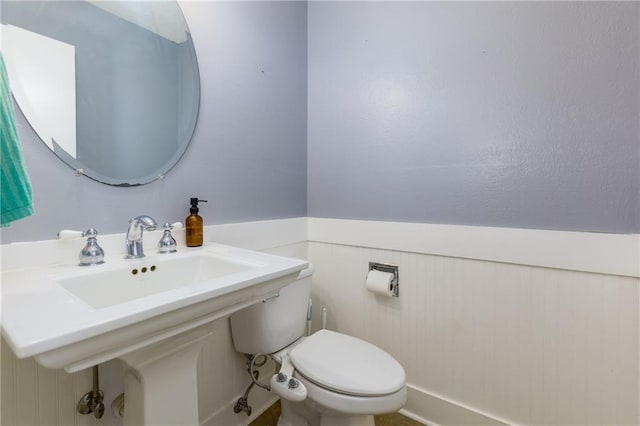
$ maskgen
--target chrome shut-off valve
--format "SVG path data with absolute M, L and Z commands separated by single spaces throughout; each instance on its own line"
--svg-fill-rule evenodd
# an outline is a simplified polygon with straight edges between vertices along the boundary
M 77 405 L 77 409 L 79 413 L 84 415 L 92 413 L 97 420 L 103 417 L 105 408 L 103 401 L 104 399 L 104 394 L 99 388 L 99 384 L 98 365 L 92 367 L 93 373 L 93 386 L 92 390 L 86 393 L 80 400 Z

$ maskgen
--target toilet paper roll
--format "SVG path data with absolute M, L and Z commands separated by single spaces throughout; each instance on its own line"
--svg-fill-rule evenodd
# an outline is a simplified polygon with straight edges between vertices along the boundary
M 392 297 L 393 293 L 392 282 L 394 278 L 394 274 L 392 273 L 375 270 L 370 270 L 367 275 L 366 284 L 367 290 L 380 295 Z

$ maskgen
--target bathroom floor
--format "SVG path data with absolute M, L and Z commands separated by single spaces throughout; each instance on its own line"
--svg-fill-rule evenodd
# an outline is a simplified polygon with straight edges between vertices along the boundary
M 423 424 L 397 413 L 392 414 L 375 416 L 375 426 L 421 426 Z M 249 426 L 276 426 L 278 418 L 280 414 L 280 402 L 278 401 L 252 422 Z

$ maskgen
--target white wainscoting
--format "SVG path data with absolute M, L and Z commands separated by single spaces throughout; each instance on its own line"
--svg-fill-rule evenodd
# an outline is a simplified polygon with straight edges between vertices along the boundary
M 101 387 L 105 394 L 106 413 L 102 420 L 97 420 L 91 415 L 81 415 L 76 412 L 77 401 L 91 388 L 91 370 L 86 370 L 72 374 L 59 370 L 50 370 L 37 365 L 32 358 L 21 360 L 17 359 L 3 338 L 1 352 L 1 404 L 0 423 L 4 426 L 17 425 L 34 426 L 39 425 L 78 426 L 87 425 L 118 426 L 123 422 L 112 415 L 110 407 L 111 401 L 123 391 L 122 369 L 117 359 L 100 365 L 100 377 Z M 199 379 L 198 385 L 200 418 L 203 425 L 243 426 L 257 416 L 275 400 L 274 396 L 260 389 L 252 390 L 249 401 L 253 408 L 252 417 L 233 413 L 233 406 L 236 399 L 243 394 L 250 380 L 245 368 L 244 357 L 233 350 L 228 320 L 224 318 L 211 324 L 213 335 L 208 339 L 198 363 Z M 205 239 L 280 255 L 306 258 L 306 218 L 289 219 L 210 226 L 205 227 Z M 50 250 L 58 256 L 54 261 L 77 258 L 77 254 L 84 244 L 84 239 L 73 240 L 7 244 L 2 246 L 3 267 L 11 267 L 25 261 L 25 255 L 34 250 Z M 99 236 L 105 250 L 122 250 L 124 234 Z M 154 247 L 161 234 L 157 232 L 144 233 L 147 247 Z M 184 230 L 173 233 L 181 246 L 184 241 Z M 265 365 L 262 379 L 270 376 L 273 366 Z
M 640 277 L 640 234 L 614 234 L 491 227 L 435 224 L 315 218 L 308 218 L 308 241 L 324 242 L 339 244 L 480 260 L 617 275 Z
M 577 425 L 600 424 L 614 425 L 639 424 L 639 280 L 633 276 L 638 261 L 623 253 L 626 262 L 619 263 L 607 249 L 621 242 L 620 235 L 602 235 L 601 246 L 582 248 L 591 258 L 604 257 L 597 265 L 603 274 L 569 270 L 572 265 L 589 265 L 571 254 L 558 253 L 557 247 L 578 236 L 543 231 L 540 238 L 525 230 L 532 238 L 523 238 L 519 251 L 523 253 L 532 248 L 523 246 L 529 241 L 538 240 L 535 251 L 541 254 L 513 262 L 553 262 L 553 268 L 510 263 L 518 254 L 494 245 L 492 261 L 453 257 L 457 249 L 440 233 L 438 247 L 449 247 L 450 256 L 428 254 L 430 244 L 420 243 L 421 239 L 429 240 L 429 232 L 423 225 L 401 224 L 310 218 L 308 260 L 317 267 L 313 280 L 314 323 L 317 329 L 321 307 L 328 307 L 328 327 L 372 342 L 395 356 L 407 370 L 410 397 L 404 411 L 412 417 L 434 424 L 498 424 Z M 365 279 L 369 261 L 399 264 L 400 298 L 381 297 L 365 291 Z M 463 257 L 475 257 L 487 252 L 476 241 Z M 402 229 L 403 241 L 388 230 Z M 545 255 L 544 241 L 557 260 Z M 490 239 L 492 227 L 483 231 Z M 497 230 L 496 239 L 500 238 L 502 230 Z M 453 240 L 457 230 L 451 227 Z M 368 247 L 390 247 L 395 250 Z

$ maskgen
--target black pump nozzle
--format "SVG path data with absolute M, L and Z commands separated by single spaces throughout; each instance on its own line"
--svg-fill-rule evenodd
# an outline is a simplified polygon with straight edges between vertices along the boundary
M 198 213 L 199 209 L 198 208 L 198 203 L 201 202 L 209 202 L 206 200 L 199 199 L 196 197 L 191 197 L 190 200 L 191 207 L 190 209 L 190 213 L 195 214 L 193 213 Z

